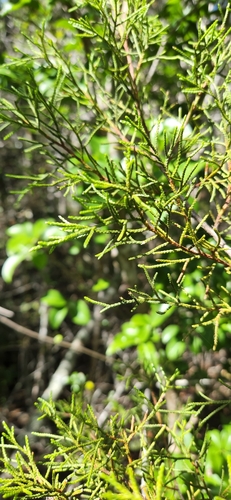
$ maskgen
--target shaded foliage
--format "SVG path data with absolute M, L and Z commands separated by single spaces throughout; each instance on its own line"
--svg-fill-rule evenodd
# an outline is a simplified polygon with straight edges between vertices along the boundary
M 36 485 L 40 473 L 33 459 L 28 442 L 21 449 L 6 426 L 6 436 L 18 450 L 16 476 L 6 453 L 4 465 L 10 468 L 11 479 L 2 482 L 6 495 L 28 495 L 68 497 L 66 479 L 60 483 L 56 473 L 65 469 L 73 486 L 71 495 L 96 495 L 95 484 L 105 498 L 139 496 L 143 480 L 146 498 L 174 498 L 176 491 L 184 498 L 229 497 L 229 444 L 219 465 L 211 457 L 228 435 L 230 416 L 225 400 L 230 397 L 230 387 L 217 381 L 220 374 L 229 382 L 230 360 L 230 171 L 230 8 L 214 3 L 169 1 L 159 5 L 152 2 L 93 1 L 39 4 L 33 1 L 2 4 L 2 22 L 6 35 L 11 25 L 17 38 L 17 50 L 4 38 L 0 72 L 0 112 L 2 145 L 6 143 L 6 158 L 10 159 L 1 189 L 8 237 L 2 272 L 6 284 L 2 288 L 10 298 L 3 305 L 17 312 L 18 322 L 3 316 L 2 324 L 11 329 L 10 342 L 15 345 L 13 330 L 30 338 L 25 350 L 20 340 L 20 379 L 14 386 L 16 372 L 3 370 L 2 402 L 6 402 L 9 388 L 14 388 L 11 398 L 18 407 L 18 394 L 27 413 L 38 395 L 69 398 L 68 385 L 88 399 L 87 384 L 92 386 L 91 430 L 96 434 L 87 451 L 73 458 L 69 448 L 49 454 L 55 479 L 48 487 L 49 466 L 46 478 Z M 158 421 L 159 409 L 155 405 L 156 398 L 164 402 L 161 436 L 166 433 L 167 444 L 161 440 L 156 452 L 145 440 L 150 430 L 146 425 L 145 410 Z M 43 404 L 59 432 L 51 437 L 51 446 L 60 445 L 60 424 L 76 441 L 75 429 L 84 406 L 82 402 L 67 427 L 60 421 L 53 402 Z M 103 424 L 111 436 L 117 418 L 111 417 L 117 406 L 119 418 L 111 449 L 123 452 L 114 456 L 109 474 L 102 476 L 104 455 Z M 126 447 L 129 425 L 134 432 L 134 418 L 141 421 L 141 438 L 133 455 Z M 201 390 L 209 396 L 208 403 L 185 407 L 185 421 L 172 419 L 189 397 L 201 400 Z M 224 423 L 220 442 L 212 428 L 210 436 L 215 448 L 204 440 L 205 424 L 210 417 L 211 427 Z M 132 384 L 147 392 L 149 404 L 140 393 L 139 403 L 134 402 L 131 390 Z M 75 467 L 81 468 L 83 486 L 76 486 L 76 478 L 72 478 L 72 457 Z M 187 461 L 188 475 L 175 472 L 182 454 Z M 123 421 L 121 396 L 132 413 L 131 422 Z M 88 456 L 96 466 L 92 481 L 84 482 L 89 471 Z M 74 409 L 64 402 L 60 407 L 63 418 Z M 12 297 L 18 287 L 28 291 L 14 301 Z M 129 456 L 128 464 L 117 471 L 116 466 Z M 167 382 L 178 367 L 177 381 Z M 194 433 L 193 414 L 201 431 Z M 111 405 L 110 390 L 114 391 L 115 407 Z M 172 451 L 171 435 L 176 446 L 176 457 Z M 210 409 L 217 399 L 222 406 Z M 61 458 L 60 470 L 56 470 L 56 460 Z M 25 474 L 27 459 L 31 465 Z M 69 367 L 62 372 L 64 361 Z M 207 353 L 213 347 L 218 353 Z M 4 329 L 3 346 L 7 343 Z M 121 432 L 124 440 L 120 451 Z M 124 381 L 121 387 L 118 372 Z M 168 454 L 163 456 L 164 445 Z

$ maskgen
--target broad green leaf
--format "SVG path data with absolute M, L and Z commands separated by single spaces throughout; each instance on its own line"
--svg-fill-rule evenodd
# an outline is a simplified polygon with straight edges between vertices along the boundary
M 14 72 L 9 70 L 9 69 L 2 67 L 0 67 L 0 75 L 2 75 L 12 78 L 10 79 L 18 80 L 17 76 Z
M 9 14 L 14 11 L 18 10 L 28 3 L 31 3 L 32 0 L 19 0 L 18 2 L 14 3 L 7 1 L 4 2 L 1 11 L 0 9 L 0 14 L 3 16 Z M 1 3 L 0 5 L 1 7 Z
M 181 358 L 182 354 L 184 353 L 186 349 L 186 345 L 185 342 L 181 341 L 178 341 L 174 338 L 167 343 L 166 348 L 166 356 L 169 360 L 173 361 Z
M 91 317 L 90 310 L 88 306 L 84 300 L 81 299 L 77 301 L 75 307 L 75 313 L 73 317 L 72 315 L 72 319 L 73 323 L 80 325 L 86 325 L 89 321 Z
M 136 346 L 143 343 L 147 341 L 151 334 L 151 330 L 150 319 L 148 315 L 144 314 L 137 314 L 132 317 L 130 321 L 123 324 L 122 327 L 122 331 L 116 335 L 110 346 L 108 347 L 107 351 L 107 355 L 111 355 L 117 352 L 117 351 L 125 349 L 132 346 Z
M 110 284 L 109 282 L 101 278 L 100 278 L 94 286 L 93 284 L 92 290 L 96 292 L 98 292 L 104 290 L 108 288 Z
M 151 307 L 150 316 L 150 322 L 153 328 L 157 328 L 161 326 L 166 320 L 172 316 L 176 308 L 174 307 L 168 307 L 167 304 L 161 304 L 157 306 L 155 305 Z
M 11 283 L 13 278 L 14 273 L 19 264 L 26 258 L 26 255 L 21 253 L 22 254 L 12 255 L 7 258 L 2 267 L 2 271 L 1 272 L 3 280 L 7 283 Z
M 179 327 L 178 325 L 170 324 L 163 330 L 161 335 L 161 339 L 164 344 L 167 344 L 170 340 L 173 337 L 177 335 L 179 331 Z
M 50 326 L 54 329 L 58 329 L 62 323 L 66 316 L 68 312 L 68 308 L 66 307 L 60 308 L 62 309 L 57 309 L 52 307 L 51 309 L 50 307 L 48 314 L 49 322 Z
M 32 222 L 28 221 L 21 224 L 16 224 L 12 226 L 11 226 L 6 230 L 6 234 L 9 236 L 14 236 L 20 234 L 26 234 L 29 236 L 31 235 L 32 231 L 32 226 L 33 226 Z
M 49 306 L 59 308 L 63 308 L 67 303 L 66 299 L 63 296 L 58 290 L 54 289 L 49 289 L 46 295 L 41 298 L 41 301 Z
M 34 238 L 37 240 L 46 230 L 47 228 L 47 224 L 45 220 L 43 219 L 38 219 L 33 225 L 32 231 L 33 237 Z
M 8 240 L 6 245 L 6 249 L 8 256 L 15 254 L 25 254 L 27 251 L 29 255 L 29 251 L 32 245 L 32 235 L 29 235 L 25 232 L 26 233 L 22 232 L 13 236 Z
M 142 343 L 137 347 L 138 358 L 141 364 L 149 375 L 154 373 L 155 369 L 157 369 L 160 364 L 160 356 L 158 352 L 155 347 L 154 343 L 150 341 Z
M 11 255 L 15 253 L 19 253 L 24 252 L 26 248 L 30 249 L 38 239 L 38 238 L 42 236 L 44 232 L 47 228 L 47 225 L 44 219 L 38 219 L 34 224 L 29 221 L 24 222 L 26 223 L 18 224 L 14 225 L 7 229 L 6 233 L 9 237 L 6 246 L 8 255 Z
M 60 227 L 53 225 L 47 225 L 43 235 L 43 239 L 46 241 L 47 241 L 54 238 L 59 238 L 59 237 L 63 238 L 65 235 L 65 231 L 60 228 Z

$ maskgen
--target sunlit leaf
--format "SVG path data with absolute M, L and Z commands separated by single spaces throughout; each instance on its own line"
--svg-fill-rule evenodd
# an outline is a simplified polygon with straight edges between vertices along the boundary
M 41 298 L 41 301 L 49 306 L 58 308 L 62 308 L 66 305 L 67 301 L 59 291 L 55 289 L 49 289 L 46 295 Z

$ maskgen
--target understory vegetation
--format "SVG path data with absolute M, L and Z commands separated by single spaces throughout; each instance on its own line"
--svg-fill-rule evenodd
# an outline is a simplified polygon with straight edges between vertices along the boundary
M 230 212 L 231 190 L 231 8 L 229 3 L 186 0 L 168 0 L 161 2 L 142 0 L 66 0 L 62 2 L 22 0 L 12 2 L 0 1 L 0 124 L 1 264 L 0 409 L 1 413 L 0 490 L 1 498 L 154 500 L 169 499 L 231 499 L 231 354 L 230 345 L 231 323 L 231 229 Z

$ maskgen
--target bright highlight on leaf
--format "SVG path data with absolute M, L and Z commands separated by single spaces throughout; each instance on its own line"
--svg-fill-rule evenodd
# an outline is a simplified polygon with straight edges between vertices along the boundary
M 42 297 L 42 302 L 43 302 L 49 306 L 52 306 L 58 308 L 64 307 L 66 304 L 67 303 L 66 300 L 61 293 L 57 290 L 53 289 L 49 289 L 46 296 Z

